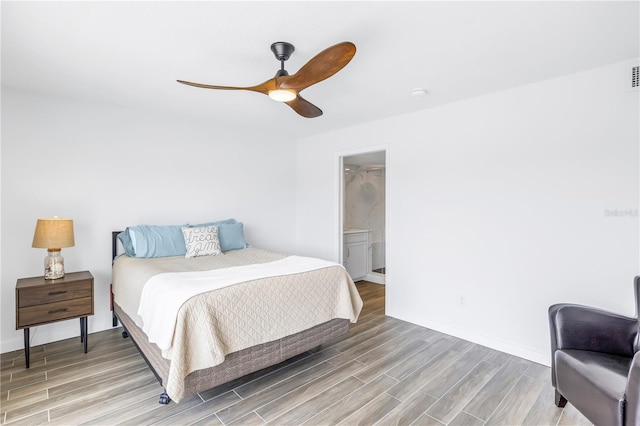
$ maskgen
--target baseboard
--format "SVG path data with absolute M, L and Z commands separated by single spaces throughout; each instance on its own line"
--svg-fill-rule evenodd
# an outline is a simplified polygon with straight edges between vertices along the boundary
M 424 327 L 466 340 L 484 346 L 541 364 L 546 366 L 550 366 L 550 355 L 547 353 L 542 353 L 533 349 L 512 344 L 503 340 L 464 329 L 437 322 L 432 321 L 421 318 L 414 318 L 387 311 L 386 315 Z
M 381 274 L 370 273 L 366 275 L 365 280 L 371 282 L 384 285 L 386 280 L 385 275 Z

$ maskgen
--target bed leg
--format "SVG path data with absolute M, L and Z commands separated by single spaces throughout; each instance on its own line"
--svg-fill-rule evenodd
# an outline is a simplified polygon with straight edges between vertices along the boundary
M 159 399 L 159 403 L 162 404 L 167 404 L 170 402 L 170 398 L 166 392 L 166 389 L 163 389 L 163 393 L 160 395 Z
M 115 327 L 118 325 L 118 321 L 117 317 L 115 313 L 114 304 L 114 299 L 112 289 L 112 284 L 110 284 L 110 309 L 112 313 L 112 326 Z

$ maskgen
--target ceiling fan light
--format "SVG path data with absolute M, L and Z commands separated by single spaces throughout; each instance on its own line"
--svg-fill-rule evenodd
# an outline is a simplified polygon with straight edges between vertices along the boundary
M 297 94 L 294 92 L 295 91 L 278 89 L 279 90 L 275 90 L 269 91 L 268 96 L 272 99 L 276 101 L 282 102 L 286 102 L 291 101 L 296 98 Z

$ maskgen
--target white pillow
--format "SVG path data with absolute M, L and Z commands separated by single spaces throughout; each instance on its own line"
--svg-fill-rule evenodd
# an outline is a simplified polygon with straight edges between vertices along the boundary
M 213 255 L 215 256 L 223 254 L 221 250 L 218 235 L 218 228 L 215 226 L 201 226 L 199 227 L 182 227 L 182 232 L 184 237 L 186 248 L 185 258 L 189 258 L 201 256 Z

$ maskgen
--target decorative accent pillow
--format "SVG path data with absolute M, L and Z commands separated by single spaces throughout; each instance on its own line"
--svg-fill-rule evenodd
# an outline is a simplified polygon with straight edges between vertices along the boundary
M 182 227 L 182 231 L 186 248 L 185 258 L 189 258 L 201 256 L 213 255 L 215 256 L 223 254 L 221 250 L 218 235 L 218 228 L 215 226 L 202 226 L 198 227 Z

